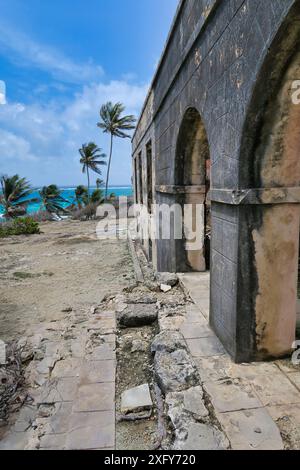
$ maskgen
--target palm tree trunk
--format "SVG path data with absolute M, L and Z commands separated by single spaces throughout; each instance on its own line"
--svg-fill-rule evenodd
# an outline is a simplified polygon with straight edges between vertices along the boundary
M 105 199 L 106 201 L 107 199 L 108 191 L 108 187 L 110 171 L 111 161 L 112 157 L 113 145 L 113 134 L 111 134 L 110 151 L 109 161 L 108 166 L 106 182 Z
M 88 202 L 90 202 L 90 182 L 89 169 L 87 165 L 87 170 L 88 186 Z

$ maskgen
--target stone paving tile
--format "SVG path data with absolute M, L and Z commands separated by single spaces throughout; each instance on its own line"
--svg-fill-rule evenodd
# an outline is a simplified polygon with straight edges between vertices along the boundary
M 202 382 L 209 381 L 216 381 L 227 378 L 238 378 L 247 379 L 247 381 L 251 381 L 253 377 L 258 375 L 265 376 L 267 375 L 271 376 L 274 374 L 278 373 L 278 369 L 276 365 L 272 363 L 262 363 L 240 364 L 234 364 L 228 355 L 222 356 L 215 356 L 203 358 L 195 358 L 195 363 L 200 375 Z
M 28 434 L 25 432 L 16 432 L 10 431 L 0 442 L 0 450 L 23 450 L 26 446 L 28 442 Z
M 217 381 L 223 379 L 228 378 L 228 370 L 232 362 L 228 355 L 223 355 L 219 356 L 203 357 L 197 358 L 193 358 L 198 371 L 200 378 L 201 382 L 204 383 L 210 381 Z
M 64 434 L 68 432 L 69 424 L 69 420 L 72 412 L 73 402 L 64 402 L 60 403 L 55 403 L 55 409 L 54 414 L 49 418 L 44 418 L 47 423 L 47 434 Z
M 235 381 L 229 379 L 218 382 L 205 382 L 204 388 L 209 395 L 215 410 L 221 413 L 225 412 L 234 411 L 245 410 L 262 407 L 262 404 L 249 384 L 244 381 L 235 379 Z
M 232 450 L 279 450 L 283 449 L 283 442 L 278 428 L 265 408 L 261 408 L 259 409 L 250 409 L 242 411 L 237 411 L 225 413 L 217 413 L 217 417 L 231 443 Z
M 260 399 L 264 406 L 271 406 L 289 404 L 300 404 L 300 392 L 289 380 L 282 372 L 278 370 L 270 376 L 266 375 L 257 375 L 252 377 L 251 381 L 252 387 L 255 391 L 257 395 Z
M 114 360 L 98 361 L 86 361 L 86 359 L 83 363 L 80 375 L 80 385 L 87 384 L 100 383 L 104 383 L 106 382 L 111 383 L 115 381 L 115 369 L 116 365 Z
M 287 375 L 288 379 L 298 388 L 300 394 L 300 372 L 294 372 L 296 373 L 291 373 Z
M 189 324 L 193 323 L 197 323 L 203 325 L 208 325 L 207 319 L 204 317 L 199 308 L 195 305 L 191 305 L 191 306 L 186 307 L 186 311 L 185 322 Z
M 94 348 L 90 354 L 86 355 L 86 360 L 90 361 L 107 360 L 115 360 L 116 356 L 115 349 L 115 345 L 112 343 L 106 343 Z
M 14 429 L 15 432 L 23 432 L 30 428 L 31 424 L 34 420 L 36 415 L 36 407 L 34 406 L 28 406 L 24 405 L 21 409 L 18 415 L 17 421 L 15 422 Z
M 207 338 L 208 337 L 215 336 L 215 335 L 211 329 L 206 325 L 198 324 L 199 323 L 189 324 L 186 322 L 181 326 L 180 330 L 184 337 L 187 339 Z
M 87 413 L 74 413 L 70 419 L 69 432 L 66 441 L 66 448 L 69 450 L 95 449 L 106 448 L 114 448 L 115 444 L 115 415 L 114 411 Z
M 40 403 L 49 404 L 59 402 L 68 402 L 73 401 L 76 395 L 78 384 L 78 378 L 74 377 L 58 378 L 49 380 L 43 387 L 43 389 L 40 395 L 37 399 L 37 403 L 40 404 Z
M 40 449 L 43 450 L 64 450 L 65 448 L 66 439 L 67 435 L 65 434 L 58 434 L 60 435 L 54 434 L 50 434 L 42 437 L 40 441 Z
M 72 355 L 73 358 L 81 358 L 84 356 L 85 350 L 86 339 L 82 340 L 77 340 L 71 340 L 70 344 L 70 348 Z
M 229 447 L 229 443 L 222 433 L 217 429 L 210 425 L 197 423 L 192 423 L 188 430 L 188 435 L 186 440 L 184 444 L 180 450 L 185 450 L 189 451 L 198 450 L 225 450 Z
M 200 299 L 196 298 L 198 308 L 199 308 L 203 315 L 207 320 L 207 322 L 209 318 L 210 302 L 209 298 L 204 299 L 206 298 L 201 297 Z
M 74 412 L 83 412 L 104 411 L 113 410 L 115 401 L 115 383 L 97 383 L 95 384 L 81 385 L 78 389 L 77 396 L 74 402 L 73 409 Z
M 212 336 L 212 337 L 187 340 L 188 346 L 193 357 L 203 357 L 216 356 L 225 354 L 225 351 L 220 341 L 216 336 Z
M 78 358 L 69 358 L 60 361 L 56 363 L 51 375 L 53 377 L 61 378 L 78 377 L 82 361 Z

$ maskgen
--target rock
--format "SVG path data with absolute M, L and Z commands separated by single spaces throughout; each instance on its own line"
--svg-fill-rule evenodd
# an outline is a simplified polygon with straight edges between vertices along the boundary
M 160 285 L 160 290 L 165 293 L 169 292 L 172 288 L 173 287 L 163 284 Z
M 176 286 L 178 283 L 178 276 L 174 273 L 163 272 L 161 273 L 156 273 L 156 279 L 159 284 L 163 284 L 172 287 Z
M 178 447 L 178 443 L 175 442 L 176 450 L 191 450 L 189 451 L 198 450 L 223 450 L 228 449 L 229 443 L 224 434 L 222 433 L 216 428 L 210 425 L 206 424 L 192 423 L 188 430 L 188 435 L 186 441 L 182 445 Z
M 124 392 L 121 397 L 121 412 L 125 414 L 132 413 L 136 413 L 148 410 L 152 410 L 153 404 L 152 399 L 150 393 L 149 384 L 145 384 L 140 386 L 130 389 Z
M 170 353 L 180 349 L 187 350 L 187 346 L 183 336 L 180 332 L 176 331 L 169 331 L 165 330 L 158 334 L 154 339 L 151 346 L 151 351 L 153 354 L 157 352 L 166 352 Z
M 128 304 L 156 304 L 157 300 L 157 296 L 156 295 L 152 293 L 137 292 L 135 293 L 129 294 L 125 296 L 124 297 L 124 302 Z
M 166 396 L 166 402 L 168 406 L 168 415 L 173 425 L 176 430 L 184 430 L 186 431 L 189 425 L 196 420 L 200 421 L 206 419 L 209 415 L 208 411 L 205 406 L 203 399 L 203 392 L 201 387 L 197 386 L 182 392 L 178 392 L 168 393 Z
M 155 305 L 142 304 L 138 304 L 134 305 L 129 305 L 124 311 L 117 313 L 117 320 L 120 326 L 125 327 L 136 327 L 149 325 L 155 322 L 157 319 L 158 314 Z
M 73 309 L 72 307 L 67 307 L 61 310 L 63 311 L 61 312 L 66 313 L 70 313 L 74 310 Z
M 175 441 L 174 449 L 178 450 L 183 448 L 188 438 L 189 432 L 193 424 L 196 424 L 196 421 L 208 421 L 209 413 L 205 406 L 203 399 L 203 392 L 201 387 L 197 386 L 182 392 L 168 393 L 165 399 L 167 406 L 167 414 L 174 428 L 176 440 Z
M 157 381 L 161 389 L 164 394 L 174 391 L 182 391 L 198 384 L 197 370 L 193 364 L 192 364 L 188 354 L 184 349 L 180 349 L 171 353 L 163 352 L 158 352 L 155 354 L 154 363 L 155 372 Z

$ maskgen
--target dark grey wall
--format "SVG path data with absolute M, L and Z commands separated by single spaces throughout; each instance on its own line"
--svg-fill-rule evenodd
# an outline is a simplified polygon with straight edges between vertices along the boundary
M 292 21 L 298 19 L 292 9 L 298 14 L 299 0 L 183 0 L 180 5 L 167 47 L 156 75 L 138 127 L 133 140 L 133 156 L 145 147 L 150 135 L 155 139 L 155 172 L 154 185 L 175 185 L 174 178 L 176 144 L 181 123 L 186 110 L 190 107 L 196 108 L 201 115 L 208 137 L 212 167 L 212 188 L 217 189 L 235 189 L 251 185 L 251 156 L 248 152 L 251 146 L 244 133 L 250 134 L 259 113 L 255 108 L 263 106 L 263 93 L 268 94 L 268 82 L 272 80 L 271 72 L 266 65 L 272 52 L 272 48 L 280 36 L 284 36 Z M 212 325 L 231 354 L 238 360 L 249 359 L 253 354 L 253 315 L 247 313 L 244 319 L 239 312 L 244 308 L 252 309 L 250 298 L 246 306 L 238 294 L 238 287 L 241 282 L 241 260 L 251 262 L 251 246 L 244 229 L 245 209 L 226 204 L 212 203 L 212 253 L 211 284 L 212 292 L 211 319 Z M 174 269 L 174 242 L 157 241 L 157 270 L 166 271 Z M 173 197 L 156 193 L 156 202 L 175 202 Z M 261 89 L 259 99 L 253 97 L 259 85 Z M 246 254 L 242 251 L 241 242 L 245 243 Z M 283 59 L 281 67 L 285 67 Z M 255 283 L 255 275 L 251 282 Z

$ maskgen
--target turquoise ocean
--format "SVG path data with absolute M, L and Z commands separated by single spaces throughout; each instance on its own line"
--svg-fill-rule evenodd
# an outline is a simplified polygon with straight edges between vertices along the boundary
M 62 204 L 65 208 L 71 204 L 76 203 L 75 194 L 75 187 L 60 187 L 61 192 L 61 196 L 69 202 Z M 126 196 L 128 197 L 133 195 L 133 191 L 131 186 L 110 186 L 109 189 L 108 194 L 113 193 L 118 197 L 122 196 Z M 40 202 L 36 202 L 28 205 L 27 208 L 27 213 L 31 214 L 37 212 L 42 209 Z M 36 199 L 40 199 L 39 192 L 40 187 L 32 190 L 32 192 L 29 199 L 32 198 Z M 3 213 L 3 208 L 0 204 L 0 217 Z M 97 188 L 91 188 L 91 192 Z M 105 189 L 101 188 L 103 191 Z

